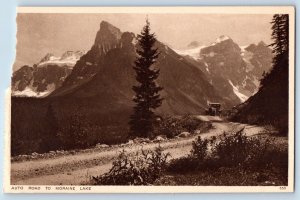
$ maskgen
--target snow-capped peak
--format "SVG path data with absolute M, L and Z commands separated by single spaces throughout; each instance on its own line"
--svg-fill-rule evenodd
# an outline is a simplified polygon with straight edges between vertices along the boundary
M 227 36 L 223 35 L 222 35 L 216 39 L 216 42 L 219 43 L 223 41 L 231 39 Z
M 63 53 L 61 57 L 57 57 L 52 54 L 46 54 L 46 55 L 38 64 L 39 67 L 51 64 L 60 65 L 66 65 L 70 67 L 73 67 L 80 58 L 85 53 L 82 51 L 68 51 L 64 53 Z
M 225 35 L 223 35 L 219 36 L 218 38 L 216 38 L 215 42 L 211 44 L 212 46 L 227 40 L 232 39 L 230 37 Z

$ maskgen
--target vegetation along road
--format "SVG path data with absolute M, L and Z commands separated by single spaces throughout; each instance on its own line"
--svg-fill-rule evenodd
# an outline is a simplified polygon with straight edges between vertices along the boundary
M 90 179 L 91 176 L 101 175 L 110 169 L 114 160 L 123 149 L 129 153 L 134 153 L 138 151 L 142 148 L 145 150 L 153 149 L 159 145 L 167 152 L 171 153 L 171 158 L 178 158 L 189 154 L 192 147 L 192 143 L 199 135 L 203 138 L 207 138 L 220 135 L 224 132 L 236 132 L 245 126 L 244 133 L 249 136 L 262 133 L 264 132 L 264 128 L 256 126 L 249 125 L 230 122 L 223 122 L 219 120 L 213 120 L 209 118 L 212 122 L 213 128 L 204 133 L 194 134 L 184 138 L 180 138 L 168 139 L 160 141 L 144 143 L 131 143 L 109 146 L 101 148 L 95 148 L 88 151 L 80 151 L 75 154 L 62 155 L 51 158 L 45 158 L 30 160 L 12 162 L 11 167 L 11 183 L 18 185 L 41 185 L 45 184 L 50 185 L 77 185 L 87 183 Z M 204 120 L 205 116 L 198 116 Z

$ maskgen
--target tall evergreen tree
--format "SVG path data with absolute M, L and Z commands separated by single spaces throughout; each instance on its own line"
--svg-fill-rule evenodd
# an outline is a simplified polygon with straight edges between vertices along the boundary
M 156 41 L 155 34 L 150 32 L 150 24 L 147 18 L 146 23 L 141 33 L 138 36 L 138 47 L 136 51 L 138 56 L 135 62 L 134 69 L 136 73 L 136 78 L 138 85 L 131 87 L 135 93 L 133 100 L 135 104 L 133 114 L 131 115 L 131 119 L 129 123 L 132 136 L 149 137 L 153 129 L 153 123 L 155 119 L 155 115 L 154 110 L 160 106 L 161 106 L 163 98 L 162 100 L 159 93 L 163 88 L 157 85 L 155 81 L 158 78 L 160 70 L 154 68 L 154 65 L 158 59 L 159 55 L 158 49 L 154 47 Z
M 283 55 L 288 53 L 289 39 L 289 15 L 285 14 L 275 14 L 273 17 L 271 24 L 272 24 L 272 38 L 274 42 L 271 45 L 269 45 L 273 47 L 273 52 L 275 55 L 273 62 L 275 66 L 277 64 Z

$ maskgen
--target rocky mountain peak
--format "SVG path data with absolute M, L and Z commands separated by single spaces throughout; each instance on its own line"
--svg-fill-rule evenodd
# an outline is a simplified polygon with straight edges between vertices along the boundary
M 215 53 L 222 54 L 237 54 L 239 55 L 241 51 L 241 49 L 238 44 L 237 44 L 228 36 L 222 35 L 216 39 L 215 42 L 208 46 L 202 49 L 200 54 L 204 55 L 209 54 L 210 54 L 210 56 L 214 55 Z
M 122 33 L 121 33 L 120 29 L 119 29 L 107 22 L 106 21 L 102 21 L 100 24 L 100 28 L 98 32 L 97 33 L 95 40 L 95 45 L 107 47 L 112 45 L 116 45 L 121 38 Z
M 135 34 L 131 32 L 124 32 L 122 35 L 120 40 L 122 47 L 129 46 L 133 46 L 133 41 L 135 38 Z
M 258 46 L 267 46 L 267 44 L 265 42 L 261 41 L 258 43 Z
M 83 51 L 66 51 L 59 57 L 54 56 L 52 53 L 47 53 L 41 60 L 37 65 L 38 67 L 50 65 L 66 66 L 73 67 L 80 58 L 80 57 L 84 55 L 86 53 Z
M 51 53 L 47 53 L 40 61 L 40 63 L 45 62 L 50 60 L 55 56 Z
M 78 60 L 79 58 L 85 54 L 85 52 L 83 51 L 65 51 L 67 52 L 63 53 L 60 59 L 61 60 L 63 60 L 73 58 Z
M 217 38 L 216 39 L 214 43 L 211 44 L 214 45 L 222 43 L 226 41 L 227 42 L 233 42 L 233 41 L 230 37 L 225 35 L 222 35 Z
M 250 44 L 248 47 L 244 48 L 248 51 L 253 52 L 259 52 L 264 51 L 268 53 L 270 53 L 272 51 L 268 46 L 267 44 L 262 41 L 261 41 L 257 44 Z

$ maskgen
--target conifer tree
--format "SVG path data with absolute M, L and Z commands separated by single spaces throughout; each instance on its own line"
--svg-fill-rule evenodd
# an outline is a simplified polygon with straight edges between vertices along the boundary
M 283 55 L 288 53 L 289 37 L 289 15 L 285 14 L 275 14 L 273 17 L 271 24 L 272 24 L 272 38 L 274 42 L 270 45 L 273 49 L 273 52 L 275 55 L 273 62 L 274 65 L 276 65 Z
M 139 84 L 132 87 L 132 88 L 135 93 L 133 100 L 135 104 L 133 113 L 129 122 L 131 134 L 133 136 L 145 137 L 149 137 L 153 129 L 153 124 L 155 119 L 155 115 L 154 110 L 160 106 L 161 106 L 163 98 L 162 100 L 159 93 L 163 88 L 157 85 L 155 81 L 158 77 L 160 71 L 154 67 L 159 55 L 158 49 L 154 47 L 156 41 L 155 34 L 150 32 L 150 24 L 147 18 L 146 23 L 141 33 L 137 36 L 138 42 L 138 47 L 136 51 L 138 56 L 135 62 L 133 67 L 136 73 L 136 80 Z

